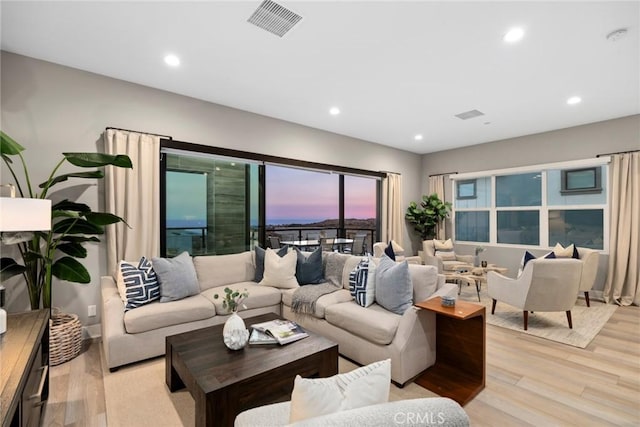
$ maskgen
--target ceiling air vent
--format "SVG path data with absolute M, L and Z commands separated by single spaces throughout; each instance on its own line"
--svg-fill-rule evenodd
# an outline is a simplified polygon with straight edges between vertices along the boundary
M 280 37 L 284 36 L 292 28 L 303 18 L 294 12 L 270 0 L 264 0 L 248 19 L 247 22 L 251 23 Z
M 467 111 L 462 113 L 457 114 L 454 116 L 460 118 L 458 119 L 466 120 L 485 115 L 482 112 L 474 109 L 474 110 Z

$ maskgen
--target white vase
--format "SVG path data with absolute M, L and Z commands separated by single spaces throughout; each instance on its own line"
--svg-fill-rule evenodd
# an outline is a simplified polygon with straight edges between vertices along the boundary
M 225 344 L 229 349 L 238 350 L 245 347 L 249 338 L 249 332 L 242 318 L 234 311 L 231 316 L 226 321 L 223 328 L 223 339 Z

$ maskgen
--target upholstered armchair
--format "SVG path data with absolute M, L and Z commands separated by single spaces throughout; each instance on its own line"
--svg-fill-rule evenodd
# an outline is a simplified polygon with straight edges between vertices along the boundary
M 422 259 L 418 256 L 405 256 L 403 248 L 394 241 L 391 241 L 392 247 L 395 255 L 398 262 L 406 260 L 409 264 L 422 264 Z M 378 242 L 373 245 L 374 257 L 376 258 L 380 258 L 389 244 L 382 242 Z
M 528 262 L 519 277 L 515 279 L 509 278 L 493 271 L 487 272 L 487 280 L 488 294 L 493 299 L 491 313 L 495 314 L 496 302 L 500 301 L 523 310 L 524 331 L 528 329 L 528 312 L 543 312 L 566 311 L 569 328 L 572 328 L 571 310 L 575 304 L 580 287 L 583 264 L 581 260 L 570 258 L 559 258 L 557 259 L 535 259 Z
M 471 265 L 474 263 L 474 255 L 457 255 L 453 249 L 453 244 L 450 239 L 444 242 L 439 242 L 448 248 L 450 245 L 450 249 L 441 251 L 436 249 L 436 243 L 431 239 L 422 241 L 423 249 L 421 255 L 423 264 L 437 266 L 439 274 L 445 271 L 452 271 L 462 266 Z
M 587 307 L 590 307 L 589 291 L 591 290 L 596 280 L 599 263 L 599 252 L 592 249 L 577 247 L 577 249 L 580 260 L 583 264 L 579 291 L 584 293 L 584 295 Z

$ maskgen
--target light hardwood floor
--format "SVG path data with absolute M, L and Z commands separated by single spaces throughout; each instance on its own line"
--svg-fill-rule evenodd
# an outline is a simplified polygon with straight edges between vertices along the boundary
M 487 387 L 464 408 L 470 417 L 472 426 L 640 426 L 640 307 L 619 307 L 605 326 L 587 348 L 580 349 L 487 324 Z M 43 422 L 45 426 L 109 426 L 106 415 L 100 344 L 96 342 L 86 342 L 83 354 L 71 361 L 50 369 L 50 395 Z M 411 387 L 410 397 L 415 397 L 415 387 Z M 394 390 L 393 395 L 403 394 L 403 390 Z

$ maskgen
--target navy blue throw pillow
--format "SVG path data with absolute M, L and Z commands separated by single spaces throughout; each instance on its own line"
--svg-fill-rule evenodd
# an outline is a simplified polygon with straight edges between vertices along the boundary
M 313 251 L 310 255 L 306 256 L 296 246 L 297 258 L 296 270 L 295 275 L 297 280 L 300 285 L 313 284 L 318 284 L 324 281 L 323 265 L 322 260 L 322 248 L 319 247 Z
M 388 246 L 385 248 L 384 253 L 395 262 L 396 258 L 394 251 L 393 252 L 392 242 L 389 242 Z
M 577 248 L 577 247 L 574 243 L 573 255 L 572 253 L 572 258 L 579 259 L 580 259 L 579 254 Z

